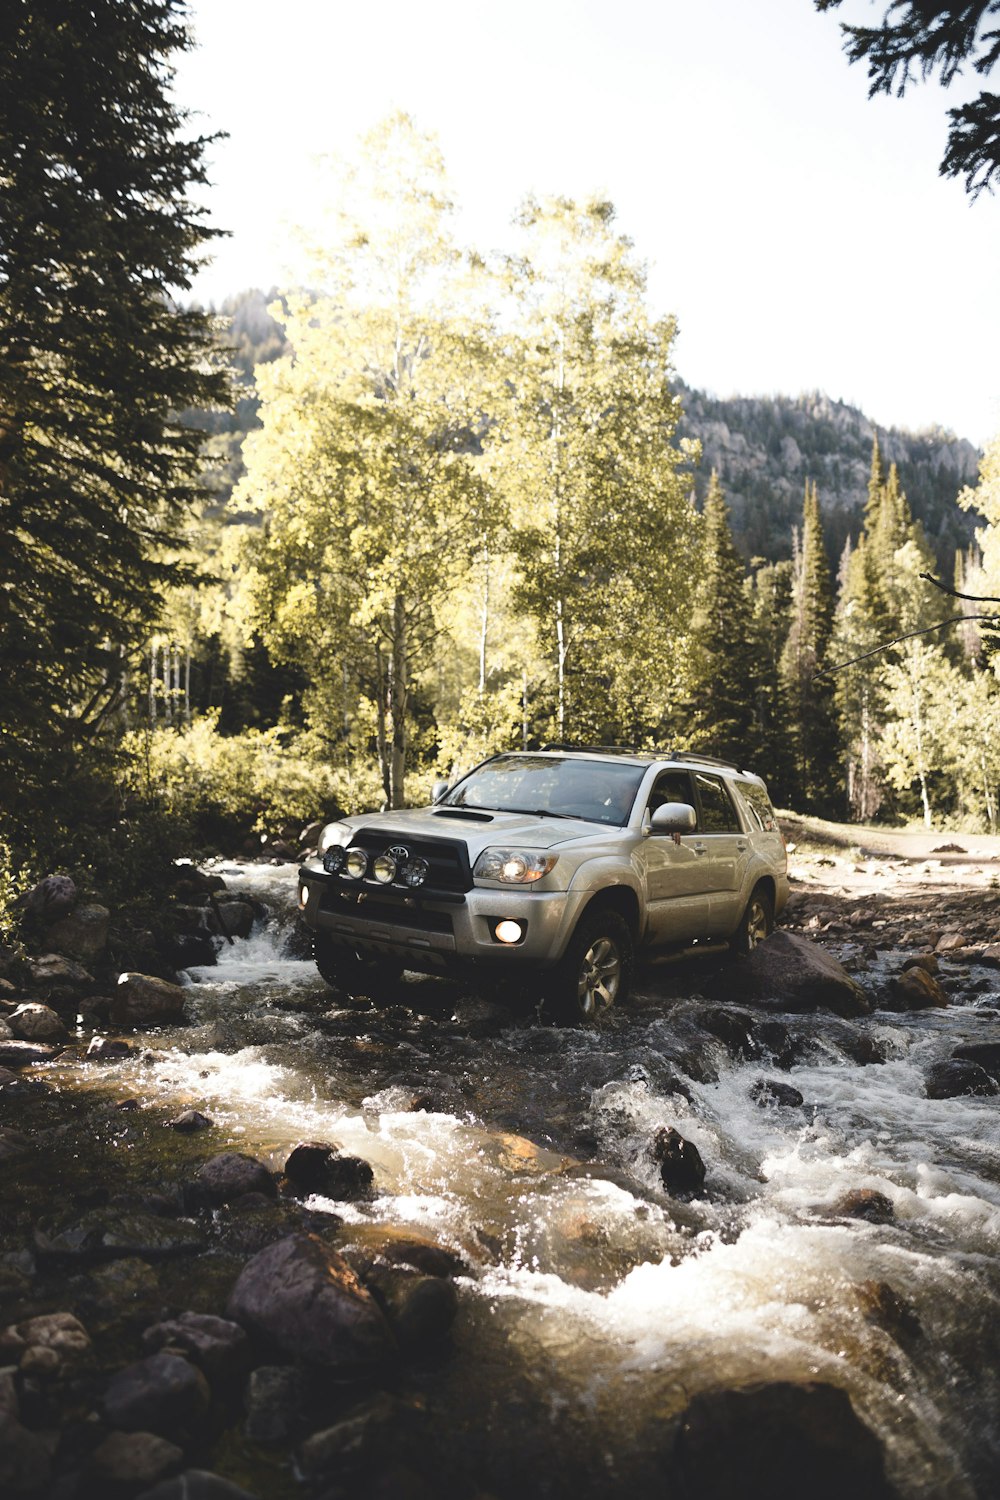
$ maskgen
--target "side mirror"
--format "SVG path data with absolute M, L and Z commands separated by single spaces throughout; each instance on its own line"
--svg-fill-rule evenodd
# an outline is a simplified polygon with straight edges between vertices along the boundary
M 689 833 L 695 830 L 697 822 L 695 810 L 689 803 L 670 802 L 660 806 L 652 815 L 651 826 L 653 833 Z
M 432 806 L 438 804 L 449 789 L 449 782 L 445 780 L 438 780 L 433 785 L 431 797 Z

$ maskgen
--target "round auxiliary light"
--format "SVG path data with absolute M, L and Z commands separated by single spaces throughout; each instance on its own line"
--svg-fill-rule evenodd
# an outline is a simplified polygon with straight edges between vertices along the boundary
M 498 922 L 494 929 L 497 940 L 502 943 L 511 944 L 519 942 L 523 935 L 523 929 L 520 922 L 509 919 L 505 919 Z
M 345 864 L 347 852 L 342 845 L 334 845 L 327 849 L 322 856 L 323 869 L 329 874 L 334 875 L 341 872 Z
M 368 857 L 362 849 L 355 847 L 347 850 L 344 866 L 344 873 L 354 879 L 362 879 L 366 873 L 368 868 Z
M 372 874 L 377 881 L 384 884 L 389 884 L 395 879 L 397 871 L 396 861 L 390 852 L 385 851 L 374 858 L 372 865 Z
M 429 873 L 429 865 L 427 860 L 416 855 L 406 863 L 401 872 L 401 878 L 404 884 L 411 888 L 415 888 L 424 884 Z

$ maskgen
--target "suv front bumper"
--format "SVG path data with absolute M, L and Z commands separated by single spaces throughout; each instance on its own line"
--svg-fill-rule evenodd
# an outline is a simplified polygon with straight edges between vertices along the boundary
M 316 860 L 299 868 L 299 905 L 309 926 L 352 951 L 395 958 L 411 969 L 433 973 L 463 969 L 543 967 L 559 961 L 590 891 L 540 891 L 530 888 L 500 889 L 477 886 L 463 893 L 432 893 L 422 896 L 329 875 Z M 523 936 L 515 943 L 500 942 L 495 935 L 496 924 L 504 919 L 522 924 Z

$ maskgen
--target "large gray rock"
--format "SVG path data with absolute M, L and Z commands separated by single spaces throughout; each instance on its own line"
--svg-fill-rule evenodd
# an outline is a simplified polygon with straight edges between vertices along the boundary
M 38 882 L 27 895 L 24 902 L 24 914 L 31 919 L 46 924 L 58 921 L 72 910 L 77 898 L 77 888 L 69 875 L 50 875 Z
M 9 1017 L 9 1024 L 14 1037 L 20 1040 L 47 1043 L 54 1043 L 68 1040 L 68 1031 L 60 1016 L 51 1008 L 41 1003 L 30 1002 L 20 1005 Z
M 224 1152 L 203 1163 L 197 1174 L 194 1197 L 211 1206 L 219 1206 L 253 1193 L 262 1194 L 270 1199 L 278 1196 L 275 1178 L 265 1164 L 258 1159 L 243 1153 Z
M 181 1351 L 198 1365 L 213 1384 L 225 1384 L 243 1378 L 249 1364 L 249 1343 L 245 1330 L 234 1322 L 208 1314 L 201 1314 L 188 1311 L 176 1318 L 153 1325 L 144 1332 L 142 1339 L 143 1350 L 148 1353 L 159 1352 L 169 1347 Z
M 842 1017 L 851 1018 L 870 1014 L 871 1006 L 861 987 L 834 957 L 806 939 L 777 929 L 749 955 L 726 967 L 713 984 L 713 991 L 750 1001 L 779 1003 L 784 1010 L 799 1013 L 827 1009 Z
M 289 1356 L 321 1365 L 343 1376 L 364 1375 L 383 1365 L 395 1350 L 395 1342 L 383 1313 L 345 1260 L 312 1235 L 295 1234 L 265 1248 L 247 1264 L 237 1282 L 227 1307 L 227 1315 Z
M 53 950 L 86 964 L 100 958 L 106 949 L 110 918 L 109 909 L 97 904 L 80 905 L 50 928 L 46 939 Z
M 111 1000 L 110 1017 L 114 1025 L 144 1027 L 170 1024 L 183 1020 L 185 992 L 182 987 L 156 977 L 135 973 L 125 973 L 120 976 Z

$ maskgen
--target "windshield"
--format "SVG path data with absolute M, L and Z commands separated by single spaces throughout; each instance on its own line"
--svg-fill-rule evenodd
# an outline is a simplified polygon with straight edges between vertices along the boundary
M 439 804 L 577 818 L 619 826 L 626 824 L 645 770 L 634 765 L 549 755 L 514 754 L 497 757 L 474 770 L 444 796 Z

